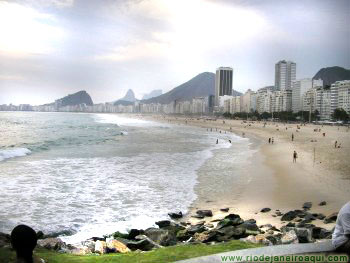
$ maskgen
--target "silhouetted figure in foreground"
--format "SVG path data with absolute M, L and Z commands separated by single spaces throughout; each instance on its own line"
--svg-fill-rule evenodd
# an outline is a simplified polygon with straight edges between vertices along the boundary
M 216 144 L 218 144 L 218 138 L 216 141 Z
M 16 252 L 17 260 L 16 258 L 16 263 L 32 263 L 43 262 L 43 260 L 36 258 L 34 261 L 33 256 L 33 251 L 37 244 L 37 237 L 36 233 L 33 229 L 28 226 L 24 225 L 18 225 L 12 230 L 11 235 L 11 243 L 13 248 Z

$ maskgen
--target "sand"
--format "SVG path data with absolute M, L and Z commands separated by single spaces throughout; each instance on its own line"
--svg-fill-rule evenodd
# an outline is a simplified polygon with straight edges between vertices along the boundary
M 314 203 L 311 211 L 328 215 L 339 210 L 343 204 L 350 200 L 350 132 L 347 127 L 325 126 L 309 124 L 303 125 L 278 123 L 274 122 L 255 122 L 236 120 L 231 120 L 181 117 L 154 115 L 141 115 L 137 118 L 143 118 L 174 123 L 180 125 L 191 125 L 205 128 L 217 128 L 223 131 L 231 131 L 238 135 L 247 137 L 254 142 L 251 147 L 256 147 L 257 151 L 254 155 L 252 165 L 245 171 L 252 179 L 242 189 L 238 189 L 234 182 L 227 181 L 215 182 L 215 178 L 198 178 L 199 182 L 195 189 L 198 196 L 185 219 L 194 222 L 198 220 L 191 217 L 197 209 L 212 209 L 215 217 L 206 219 L 208 221 L 223 217 L 226 213 L 220 212 L 220 208 L 228 207 L 231 212 L 240 214 L 242 218 L 247 219 L 253 218 L 257 220 L 258 225 L 269 223 L 280 227 L 282 223 L 279 217 L 273 217 L 274 211 L 278 208 L 282 213 L 296 209 L 301 209 L 303 203 L 308 201 Z M 321 220 L 315 220 L 314 224 L 331 229 L 335 224 L 324 225 Z M 297 162 L 293 164 L 293 153 L 294 149 L 298 155 Z M 271 212 L 265 213 L 259 211 L 265 207 L 272 208 Z M 220 193 L 211 191 L 213 183 L 216 189 L 221 188 Z M 342 144 L 340 148 L 334 148 L 335 140 Z M 268 138 L 274 137 L 274 144 L 268 144 Z M 317 206 L 322 201 L 327 201 L 327 206 Z M 294 133 L 294 142 L 290 139 Z M 239 195 L 229 193 L 236 193 L 240 191 Z

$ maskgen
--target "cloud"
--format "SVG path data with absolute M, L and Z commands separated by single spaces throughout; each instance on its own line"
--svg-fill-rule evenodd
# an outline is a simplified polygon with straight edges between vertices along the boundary
M 64 36 L 64 30 L 58 26 L 55 18 L 52 14 L 42 13 L 30 7 L 28 7 L 14 3 L 1 1 L 0 4 L 0 52 L 15 55 L 48 54 L 53 52 L 58 46 Z

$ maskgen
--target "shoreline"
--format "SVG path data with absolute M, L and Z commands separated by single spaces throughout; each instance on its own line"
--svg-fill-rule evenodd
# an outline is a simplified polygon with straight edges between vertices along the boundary
M 198 188 L 201 188 L 200 184 L 207 184 L 198 176 L 198 185 L 195 189 L 197 198 L 190 207 L 185 219 L 194 224 L 202 220 L 190 217 L 199 209 L 208 209 L 213 211 L 213 217 L 206 220 L 207 224 L 211 220 L 220 219 L 229 213 L 238 213 L 246 220 L 252 218 L 256 220 L 258 225 L 270 223 L 278 227 L 284 226 L 282 222 L 273 212 L 279 210 L 283 213 L 291 210 L 301 209 L 304 202 L 313 202 L 312 212 L 328 215 L 339 210 L 341 206 L 350 200 L 350 193 L 345 189 L 350 189 L 350 170 L 345 158 L 350 151 L 350 134 L 344 126 L 339 132 L 337 127 L 321 127 L 321 125 L 306 125 L 297 130 L 297 124 L 269 123 L 263 129 L 263 122 L 246 122 L 239 120 L 218 119 L 214 121 L 197 118 L 154 115 L 138 115 L 137 118 L 183 125 L 189 125 L 205 128 L 217 128 L 222 131 L 231 132 L 239 136 L 243 135 L 256 143 L 253 147 L 257 150 L 251 158 L 254 162 L 248 171 L 252 178 L 238 200 L 232 200 L 230 196 L 220 202 L 211 202 L 207 196 L 201 194 Z M 340 152 L 341 158 L 337 160 L 342 169 L 334 170 L 333 157 L 327 162 L 328 151 L 332 150 L 333 140 L 336 136 L 341 138 L 342 148 L 333 150 Z M 312 222 L 317 226 L 330 230 L 335 224 L 324 224 L 319 220 Z M 295 149 L 298 154 L 297 164 L 292 163 L 292 154 Z M 310 144 L 314 144 L 317 149 L 315 163 L 313 159 L 313 154 Z M 274 145 L 266 143 L 269 136 L 275 139 Z M 271 208 L 270 212 L 261 214 L 260 210 L 266 207 Z M 317 206 L 321 201 L 327 201 L 327 206 Z M 229 212 L 223 212 L 219 209 L 229 207 Z M 290 137 L 293 132 L 295 140 L 291 141 Z M 326 138 L 321 137 L 324 130 L 326 134 Z M 323 132 L 314 132 L 315 127 Z M 309 140 L 321 141 L 313 143 Z

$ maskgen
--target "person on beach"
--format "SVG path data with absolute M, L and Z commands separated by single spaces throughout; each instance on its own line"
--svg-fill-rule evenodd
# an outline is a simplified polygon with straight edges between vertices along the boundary
M 231 140 L 229 140 L 229 143 L 231 143 Z
M 36 233 L 31 227 L 24 225 L 18 225 L 12 230 L 11 235 L 11 244 L 13 248 L 16 252 L 16 259 L 15 263 L 44 263 L 44 260 L 41 259 L 33 256 L 33 251 L 35 248 L 37 244 L 37 237 Z
M 297 153 L 298 152 L 294 151 L 293 156 L 293 163 L 296 163 L 296 160 L 298 156 L 297 157 Z
M 216 144 L 218 144 L 218 138 L 216 141 Z
M 335 252 L 344 253 L 346 253 L 350 258 L 350 201 L 349 201 L 341 208 L 338 214 L 334 231 L 332 235 L 332 243 L 335 248 Z
M 274 137 L 272 137 L 271 142 L 273 145 L 274 143 Z
M 292 132 L 292 136 L 291 137 L 293 142 L 294 140 L 294 134 Z
M 269 145 L 271 142 L 271 138 L 268 139 Z
M 334 145 L 336 149 L 337 148 L 337 144 L 338 142 L 336 140 Z

